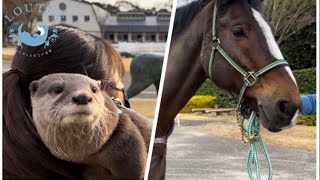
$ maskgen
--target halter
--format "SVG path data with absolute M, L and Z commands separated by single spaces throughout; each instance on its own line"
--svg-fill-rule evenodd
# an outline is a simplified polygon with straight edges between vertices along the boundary
M 216 28 L 216 27 L 217 5 L 215 3 L 213 12 L 212 31 L 212 50 L 209 63 L 208 72 L 209 74 L 209 78 L 212 79 L 212 71 L 213 61 L 215 56 L 215 52 L 218 51 L 231 66 L 235 69 L 243 76 L 244 80 L 244 82 L 240 91 L 237 104 L 236 105 L 236 109 L 239 109 L 245 93 L 247 88 L 252 86 L 257 82 L 259 77 L 268 71 L 278 66 L 283 65 L 288 65 L 288 63 L 283 59 L 278 59 L 255 72 L 251 71 L 247 71 L 240 66 L 226 53 L 222 47 L 221 47 L 219 38 L 217 37 Z
M 245 144 L 249 143 L 249 149 L 247 161 L 247 171 L 249 176 L 251 180 L 261 180 L 260 169 L 260 165 L 258 151 L 258 145 L 262 150 L 265 158 L 267 162 L 268 172 L 268 180 L 272 180 L 272 167 L 270 159 L 265 146 L 259 133 L 260 131 L 260 123 L 256 113 L 252 110 L 250 117 L 247 118 L 243 116 L 240 116 L 240 112 L 239 112 L 242 101 L 247 88 L 253 86 L 257 82 L 259 77 L 268 71 L 272 69 L 281 65 L 289 65 L 284 59 L 278 59 L 255 72 L 245 70 L 234 61 L 224 50 L 221 46 L 219 38 L 217 37 L 216 30 L 217 5 L 215 3 L 213 12 L 212 33 L 212 50 L 209 63 L 208 71 L 210 80 L 212 77 L 212 69 L 215 52 L 218 51 L 230 65 L 240 73 L 244 77 L 244 82 L 241 88 L 236 106 L 235 105 L 237 119 L 242 135 L 242 139 Z M 256 169 L 255 170 L 256 174 L 254 177 L 252 170 L 252 165 L 254 165 Z M 248 120 L 248 125 L 246 129 L 243 121 Z

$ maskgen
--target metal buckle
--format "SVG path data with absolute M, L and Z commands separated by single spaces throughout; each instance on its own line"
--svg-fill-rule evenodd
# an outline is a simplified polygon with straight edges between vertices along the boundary
M 121 106 L 122 108 L 123 105 L 120 99 L 119 98 L 111 97 L 111 98 L 117 106 Z
M 248 88 L 249 87 L 253 86 L 257 81 L 258 79 L 259 78 L 254 75 L 254 72 L 248 72 L 248 75 L 244 77 L 244 81 L 248 84 Z M 249 80 L 252 79 L 252 81 Z
M 218 37 L 217 36 L 213 36 L 212 39 L 212 47 L 215 48 L 219 45 L 220 45 L 220 41 Z
M 160 138 L 155 138 L 154 140 L 154 144 L 166 144 L 167 142 L 166 138 L 162 137 Z

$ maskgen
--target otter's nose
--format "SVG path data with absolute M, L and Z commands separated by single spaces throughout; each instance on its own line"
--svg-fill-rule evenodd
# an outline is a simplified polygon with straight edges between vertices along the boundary
M 78 105 L 85 105 L 92 101 L 92 98 L 84 94 L 82 94 L 77 96 L 76 96 L 72 98 L 72 101 Z
M 276 106 L 278 110 L 279 115 L 283 118 L 288 119 L 292 120 L 291 119 L 295 114 L 299 108 L 299 105 L 291 101 L 286 100 L 283 99 L 279 100 L 278 99 Z

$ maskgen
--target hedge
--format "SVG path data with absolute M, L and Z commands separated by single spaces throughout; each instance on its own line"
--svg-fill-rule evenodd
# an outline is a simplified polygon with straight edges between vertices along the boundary
M 213 96 L 193 96 L 185 106 L 180 112 L 183 113 L 191 113 L 193 108 L 205 108 L 212 107 L 216 104 L 216 100 L 217 98 Z
M 227 91 L 223 90 L 215 85 L 212 81 L 208 80 L 206 80 L 198 90 L 196 93 L 196 95 L 214 96 L 217 97 L 216 102 L 219 106 L 224 108 L 231 107 L 230 103 L 229 102 L 229 97 Z
M 303 69 L 312 67 L 316 67 L 316 22 L 314 22 L 310 24 L 299 30 L 294 34 L 280 44 L 280 48 L 283 54 L 285 59 L 289 62 L 290 65 L 293 70 L 299 69 Z
M 315 94 L 316 92 L 316 68 L 310 68 L 306 69 L 298 70 L 293 71 L 293 73 L 297 81 L 299 88 L 301 94 Z
M 314 115 L 300 115 L 298 119 L 297 124 L 301 125 L 312 126 L 316 126 L 316 116 Z

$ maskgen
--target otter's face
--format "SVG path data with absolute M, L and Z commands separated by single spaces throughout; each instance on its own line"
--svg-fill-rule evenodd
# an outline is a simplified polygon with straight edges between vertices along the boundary
M 82 75 L 76 74 L 56 74 L 52 75 L 46 76 L 37 81 L 35 81 L 30 84 L 30 88 L 33 111 L 33 116 L 36 126 L 41 120 L 45 124 L 57 123 L 61 126 L 70 124 L 71 123 L 86 123 L 93 124 L 103 114 L 102 112 L 104 108 L 104 98 L 100 89 L 100 81 L 96 81 Z
M 100 81 L 93 80 L 83 75 L 77 74 L 68 74 L 63 73 L 59 74 L 51 74 L 31 83 L 30 87 L 32 106 L 33 121 L 38 132 L 45 145 L 49 148 L 50 152 L 55 156 L 61 159 L 76 162 L 81 162 L 86 158 L 95 153 L 106 143 L 117 123 L 119 117 L 116 113 L 116 105 L 105 95 L 101 92 Z

